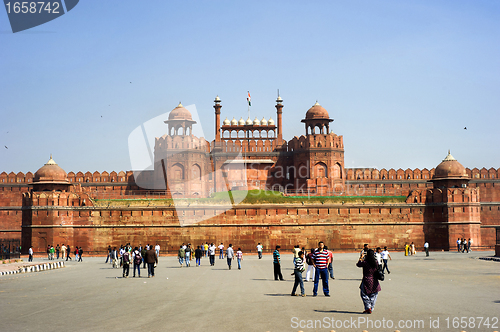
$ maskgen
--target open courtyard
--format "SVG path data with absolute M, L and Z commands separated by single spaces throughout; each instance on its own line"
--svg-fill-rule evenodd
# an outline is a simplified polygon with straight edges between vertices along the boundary
M 334 254 L 335 281 L 330 279 L 330 297 L 323 296 L 320 285 L 317 298 L 312 296 L 312 281 L 305 283 L 307 297 L 290 297 L 293 284 L 292 254 L 282 253 L 282 271 L 286 281 L 274 281 L 272 255 L 266 255 L 260 260 L 254 255 L 244 255 L 241 271 L 234 260 L 232 270 L 228 270 L 226 259 L 216 258 L 216 265 L 212 268 L 204 257 L 201 267 L 180 267 L 175 256 L 160 256 L 155 278 L 147 278 L 147 271 L 141 269 L 141 278 L 133 278 L 131 269 L 129 278 L 122 278 L 122 270 L 112 268 L 103 257 L 83 257 L 81 264 L 70 260 L 65 268 L 40 272 L 4 276 L 0 277 L 0 306 L 2 331 L 277 331 L 494 331 L 500 330 L 500 263 L 476 259 L 480 257 L 493 256 L 492 252 L 473 252 L 466 254 L 451 252 L 431 252 L 429 258 L 420 252 L 415 256 L 406 257 L 400 252 L 393 252 L 389 267 L 391 272 L 382 283 L 375 310 L 371 315 L 362 314 L 363 306 L 358 292 L 363 270 L 356 267 L 357 253 Z M 35 262 L 49 262 L 45 259 L 35 258 Z

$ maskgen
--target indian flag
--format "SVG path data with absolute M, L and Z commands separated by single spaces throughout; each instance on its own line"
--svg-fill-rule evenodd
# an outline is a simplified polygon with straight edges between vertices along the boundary
M 247 96 L 248 105 L 251 106 L 251 97 L 249 91 L 248 92 L 248 98 Z

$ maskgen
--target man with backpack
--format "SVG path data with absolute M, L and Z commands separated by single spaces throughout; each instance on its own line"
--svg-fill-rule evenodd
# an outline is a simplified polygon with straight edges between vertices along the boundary
M 136 246 L 132 254 L 133 258 L 133 262 L 134 266 L 133 271 L 133 277 L 135 277 L 135 272 L 137 268 L 138 276 L 140 279 L 140 266 L 142 262 L 142 256 L 140 251 Z

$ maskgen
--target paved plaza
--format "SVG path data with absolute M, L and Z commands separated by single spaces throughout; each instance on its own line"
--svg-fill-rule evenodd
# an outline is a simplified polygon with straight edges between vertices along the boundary
M 272 255 L 266 255 L 260 260 L 254 255 L 244 255 L 242 270 L 238 270 L 234 260 L 233 270 L 228 270 L 226 261 L 217 257 L 215 267 L 210 267 L 207 258 L 203 258 L 201 267 L 180 268 L 175 256 L 160 257 L 155 278 L 148 278 L 145 270 L 141 271 L 141 278 L 132 278 L 132 268 L 129 279 L 122 278 L 122 269 L 114 269 L 101 257 L 84 257 L 83 263 L 69 262 L 65 268 L 35 273 L 0 276 L 0 293 L 1 331 L 264 331 L 444 331 L 500 331 L 500 263 L 476 259 L 483 256 L 492 256 L 493 252 L 474 252 L 467 254 L 452 252 L 432 252 L 428 259 L 423 252 L 408 258 L 401 253 L 392 253 L 393 260 L 388 263 L 392 274 L 386 274 L 373 315 L 360 314 L 364 309 L 359 294 L 359 286 L 363 271 L 356 267 L 357 253 L 335 254 L 335 280 L 330 280 L 331 297 L 323 297 L 320 285 L 317 298 L 312 296 L 313 282 L 305 283 L 307 297 L 290 297 L 293 282 L 292 271 L 292 254 L 282 254 L 282 268 L 285 281 L 273 281 Z M 47 259 L 35 258 L 35 262 L 47 262 Z M 490 328 L 484 325 L 487 317 Z

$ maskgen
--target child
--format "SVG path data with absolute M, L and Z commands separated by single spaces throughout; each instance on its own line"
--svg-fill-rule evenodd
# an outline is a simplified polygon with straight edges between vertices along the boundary
M 236 254 L 238 265 L 238 269 L 241 269 L 241 263 L 243 252 L 242 254 L 241 248 L 238 248 L 238 250 Z
M 306 297 L 305 292 L 302 274 L 305 270 L 304 265 L 304 255 L 303 251 L 299 251 L 298 256 L 295 260 L 294 264 L 295 266 L 294 270 L 295 280 L 291 295 L 292 296 L 298 296 L 295 292 L 297 288 L 297 287 L 300 283 L 301 295 L 302 297 Z

